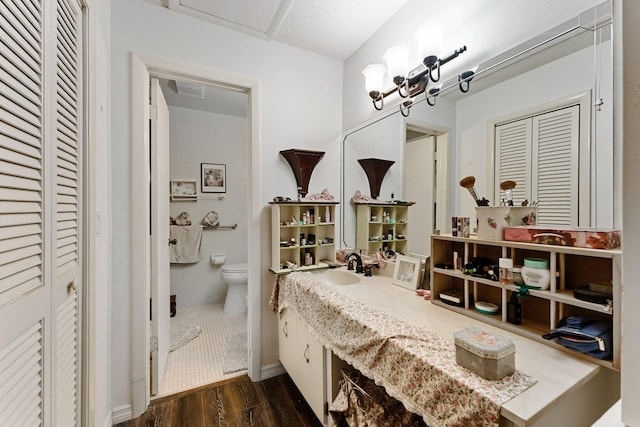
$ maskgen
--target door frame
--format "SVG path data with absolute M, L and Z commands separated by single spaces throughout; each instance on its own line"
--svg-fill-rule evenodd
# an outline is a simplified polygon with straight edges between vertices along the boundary
M 254 381 L 261 380 L 261 348 L 260 333 L 261 315 L 260 292 L 261 229 L 260 212 L 260 157 L 259 106 L 260 86 L 258 80 L 239 75 L 131 51 L 130 55 L 131 75 L 131 128 L 132 132 L 131 165 L 131 267 L 132 305 L 131 309 L 132 331 L 131 351 L 132 369 L 131 373 L 133 417 L 139 416 L 145 411 L 150 401 L 149 374 L 149 330 L 148 326 L 150 289 L 150 249 L 148 243 L 149 215 L 140 215 L 140 212 L 148 212 L 149 203 L 148 172 L 146 167 L 139 167 L 148 163 L 149 110 L 148 106 L 150 77 L 175 78 L 242 91 L 248 94 L 249 110 L 249 159 L 248 163 L 250 188 L 247 197 L 250 214 L 246 226 L 249 230 L 248 237 L 248 273 L 249 277 L 248 296 L 248 375 Z
M 403 120 L 403 130 L 402 134 L 403 142 L 403 151 L 406 143 L 406 130 L 414 130 L 436 137 L 436 150 L 434 154 L 434 158 L 436 162 L 436 170 L 435 195 L 434 200 L 437 207 L 434 217 L 436 229 L 441 230 L 448 230 L 450 226 L 450 219 L 452 206 L 451 202 L 454 189 L 450 184 L 450 175 L 452 158 L 451 151 L 451 141 L 454 141 L 453 129 L 440 125 L 436 125 L 423 120 L 410 117 Z

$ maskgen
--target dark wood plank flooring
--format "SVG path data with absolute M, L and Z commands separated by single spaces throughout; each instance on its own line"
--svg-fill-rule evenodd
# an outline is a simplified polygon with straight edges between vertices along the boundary
M 115 427 L 165 427 L 169 426 L 184 427 L 240 427 L 255 426 L 276 427 L 285 426 L 316 427 L 322 425 L 316 417 L 288 375 L 284 374 L 266 380 L 254 383 L 246 375 L 226 381 L 154 400 L 144 414 L 137 418 L 123 423 L 116 424 Z

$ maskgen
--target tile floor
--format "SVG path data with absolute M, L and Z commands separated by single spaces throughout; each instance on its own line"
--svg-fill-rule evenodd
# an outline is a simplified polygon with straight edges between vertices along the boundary
M 202 334 L 175 351 L 169 353 L 165 374 L 160 386 L 159 394 L 152 399 L 183 391 L 222 380 L 247 374 L 247 370 L 240 371 L 224 375 L 223 370 L 225 336 L 247 331 L 247 313 L 233 314 L 227 314 L 223 313 L 224 302 L 192 307 L 178 307 L 176 316 L 172 320 L 177 319 L 181 316 L 188 316 L 202 328 Z

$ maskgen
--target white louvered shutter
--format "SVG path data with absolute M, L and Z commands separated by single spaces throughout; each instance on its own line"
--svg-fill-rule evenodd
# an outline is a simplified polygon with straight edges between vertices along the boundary
M 0 0 L 0 325 L 0 403 L 0 426 L 79 426 L 80 318 L 82 249 L 81 245 L 82 119 L 82 12 L 76 0 Z
M 538 222 L 542 224 L 551 224 L 571 226 L 578 226 L 578 131 L 579 109 L 578 105 L 547 113 L 533 118 L 534 161 L 538 166 L 532 169 L 532 190 L 535 198 L 540 200 L 540 205 L 538 209 Z
M 55 329 L 56 345 L 54 359 L 54 389 L 56 426 L 74 426 L 79 424 L 78 401 L 79 397 L 80 351 L 80 319 L 78 291 L 82 279 L 79 258 L 80 244 L 80 208 L 81 196 L 80 189 L 82 122 L 82 63 L 81 10 L 76 0 L 56 0 L 55 86 L 54 123 L 55 151 L 53 157 L 55 174 L 52 189 L 55 199 L 55 224 L 53 244 L 55 279 L 53 300 L 55 317 Z
M 37 322 L 0 351 L 0 426 L 38 426 L 43 424 L 43 380 L 44 362 L 43 358 L 44 348 L 44 334 L 42 322 Z
M 44 20 L 42 4 L 37 1 L 12 2 L 2 0 L 0 6 L 0 325 L 0 425 L 40 426 L 46 424 L 45 403 L 50 394 L 47 390 L 46 367 L 49 352 L 46 341 L 51 299 L 51 286 L 45 282 L 44 254 L 45 250 L 44 236 L 46 217 L 44 202 L 45 187 L 44 166 L 44 54 L 43 50 Z
M 518 184 L 513 192 L 514 204 L 518 207 L 525 198 L 530 202 L 539 200 L 537 224 L 574 226 L 578 226 L 579 210 L 579 130 L 579 105 L 572 105 L 567 107 L 535 115 L 495 126 L 495 177 L 496 187 L 495 200 L 497 205 L 504 196 L 499 187 L 503 180 L 513 180 Z
M 514 180 L 517 184 L 513 191 L 514 204 L 519 204 L 525 199 L 531 200 L 531 150 L 532 129 L 530 120 L 521 120 L 496 126 L 496 146 L 495 153 L 496 165 L 495 169 L 496 175 L 495 180 L 496 184 L 493 204 L 497 206 L 506 195 L 500 189 L 500 183 L 507 180 Z
M 35 1 L 18 4 L 2 1 L 0 7 L 0 141 L 0 306 L 6 305 L 37 288 L 43 285 L 42 242 L 43 224 L 42 220 L 43 200 L 42 176 L 43 172 L 43 99 L 43 69 L 42 46 L 43 22 L 41 5 Z

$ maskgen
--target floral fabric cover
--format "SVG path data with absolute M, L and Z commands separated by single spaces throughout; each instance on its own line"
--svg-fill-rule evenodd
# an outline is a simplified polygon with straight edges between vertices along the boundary
M 401 402 L 389 396 L 383 387 L 376 385 L 374 381 L 354 370 L 342 370 L 343 378 L 340 383 L 340 389 L 336 397 L 329 407 L 329 412 L 337 427 L 354 426 L 381 427 L 426 427 L 424 420 L 418 415 L 407 410 Z
M 447 426 L 499 426 L 500 405 L 516 396 L 534 384 L 536 380 L 517 371 L 513 374 L 496 381 L 486 380 L 456 364 L 454 340 L 442 337 L 426 328 L 417 327 L 400 320 L 385 312 L 371 308 L 361 302 L 348 298 L 332 287 L 317 281 L 309 273 L 294 272 L 284 276 L 279 276 L 272 293 L 271 304 L 275 313 L 290 307 L 309 325 L 311 334 L 323 345 L 379 385 L 384 387 L 389 395 L 401 401 L 408 410 L 420 415 L 430 427 Z

